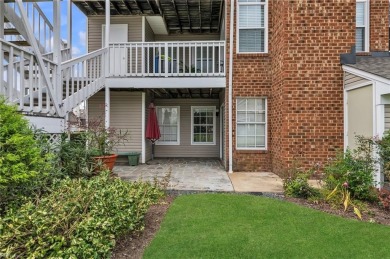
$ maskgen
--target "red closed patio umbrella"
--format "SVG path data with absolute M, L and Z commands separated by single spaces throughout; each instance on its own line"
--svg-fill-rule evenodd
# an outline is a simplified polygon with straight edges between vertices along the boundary
M 160 131 L 157 118 L 155 106 L 153 103 L 150 103 L 149 107 L 149 115 L 146 127 L 146 138 L 150 140 L 152 144 L 152 159 L 154 159 L 154 145 L 157 140 L 161 137 Z

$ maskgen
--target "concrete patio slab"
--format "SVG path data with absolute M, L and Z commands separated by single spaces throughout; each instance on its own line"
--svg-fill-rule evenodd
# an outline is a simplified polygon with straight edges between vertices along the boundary
M 238 173 L 229 174 L 230 179 L 236 192 L 254 192 L 275 193 L 283 193 L 283 182 L 281 178 L 275 174 L 267 172 L 236 172 Z
M 190 158 L 180 158 L 168 159 L 155 159 L 145 164 L 141 164 L 137 166 L 115 166 L 113 172 L 123 179 L 132 181 L 139 180 L 153 181 L 155 179 L 162 180 L 170 171 L 170 181 L 168 186 L 168 190 L 188 191 L 205 191 L 228 192 L 233 192 L 234 190 L 231 182 L 226 172 L 220 163 L 218 159 Z

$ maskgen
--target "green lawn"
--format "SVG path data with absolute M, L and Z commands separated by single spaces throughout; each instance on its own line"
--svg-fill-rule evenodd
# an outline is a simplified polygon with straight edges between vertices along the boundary
M 390 227 L 381 225 L 345 219 L 286 202 L 268 198 L 245 195 L 212 194 L 180 196 L 176 199 L 170 208 L 157 235 L 145 252 L 144 258 L 390 258 Z

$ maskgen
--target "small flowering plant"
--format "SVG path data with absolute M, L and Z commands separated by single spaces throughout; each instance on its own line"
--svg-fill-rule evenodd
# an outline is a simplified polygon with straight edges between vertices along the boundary
M 87 133 L 87 142 L 90 149 L 93 155 L 97 156 L 112 155 L 114 149 L 117 145 L 122 143 L 127 140 L 128 136 L 128 132 L 123 132 L 120 130 L 111 127 L 107 129 L 105 128 L 104 121 L 100 119 L 88 122 Z
M 326 200 L 329 200 L 334 197 L 341 197 L 341 201 L 344 206 L 344 213 L 350 207 L 348 206 L 352 206 L 354 212 L 360 220 L 362 220 L 362 216 L 360 211 L 356 205 L 352 202 L 350 191 L 348 190 L 349 186 L 348 182 L 344 182 L 341 186 L 341 188 L 338 187 L 341 185 L 337 185 L 335 189 L 326 197 Z

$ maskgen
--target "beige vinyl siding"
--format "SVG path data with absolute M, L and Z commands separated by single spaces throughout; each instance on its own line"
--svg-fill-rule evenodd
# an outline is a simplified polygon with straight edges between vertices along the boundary
M 155 40 L 155 36 L 153 31 L 147 20 L 145 18 L 145 41 L 148 42 L 154 42 Z
M 191 145 L 191 106 L 215 106 L 218 110 L 220 105 L 218 99 L 156 99 L 155 102 L 156 106 L 180 106 L 180 145 L 155 145 L 155 157 L 211 157 L 215 158 L 219 157 L 220 139 L 220 133 L 219 124 L 220 118 L 216 116 L 216 127 L 215 131 L 216 145 Z
M 370 80 L 365 79 L 347 72 L 345 72 L 344 75 L 344 80 L 345 88 L 351 87 L 367 83 L 367 85 L 370 84 Z
M 144 134 L 143 138 L 145 138 L 145 161 L 147 161 L 151 160 L 152 156 L 152 145 L 150 141 L 151 140 L 146 139 Z M 147 92 L 145 96 L 145 131 L 146 129 L 147 122 L 149 115 L 149 107 L 148 109 L 150 102 L 151 104 L 151 97 L 149 93 Z
M 110 111 L 110 126 L 117 129 L 117 130 L 128 131 L 129 135 L 129 139 L 123 143 L 125 145 L 117 145 L 114 151 L 117 152 L 126 152 L 133 151 L 142 152 L 142 140 L 144 135 L 142 133 L 142 112 L 141 108 L 142 102 L 142 92 L 117 91 L 110 91 L 111 96 L 110 100 L 111 104 Z M 91 97 L 88 101 L 88 116 L 89 120 L 93 120 L 97 118 L 104 120 L 104 99 L 105 93 L 102 91 Z
M 102 25 L 105 24 L 105 16 L 88 16 L 88 53 L 102 48 Z M 111 17 L 111 24 L 128 24 L 128 42 L 142 42 L 142 16 L 121 16 L 119 17 Z
M 386 104 L 384 105 L 385 111 L 385 131 L 386 131 L 390 130 L 390 104 Z
M 347 116 L 348 120 L 347 122 L 348 132 L 347 130 L 348 138 L 348 147 L 352 149 L 356 148 L 356 136 L 360 135 L 368 137 L 373 137 L 373 90 L 371 85 L 369 86 L 360 88 L 352 90 L 347 92 Z
M 192 34 L 186 33 L 188 34 L 179 34 L 159 35 L 155 35 L 155 41 L 215 41 L 213 40 L 218 41 L 220 38 L 219 34 L 215 33 L 209 34 Z

